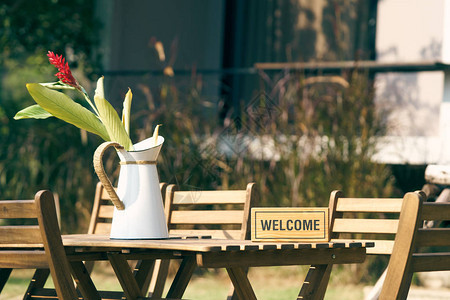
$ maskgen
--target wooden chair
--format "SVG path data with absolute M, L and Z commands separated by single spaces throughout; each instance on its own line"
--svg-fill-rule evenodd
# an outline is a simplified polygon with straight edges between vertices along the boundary
M 436 228 L 427 228 L 426 224 L 432 221 L 436 225 L 442 221 L 450 221 L 450 203 L 424 202 L 426 197 L 423 193 L 420 198 L 414 194 L 410 193 L 406 195 L 408 201 L 404 201 L 397 234 L 394 246 L 387 270 L 386 279 L 381 291 L 379 300 L 390 299 L 406 299 L 410 287 L 412 276 L 414 272 L 420 272 L 441 271 L 450 270 L 450 229 L 447 222 Z
M 55 206 L 55 202 L 51 191 L 40 191 L 35 196 L 35 200 L 12 200 L 0 201 L 0 219 L 29 219 L 34 220 L 34 225 L 22 225 L 0 226 L 0 293 L 8 279 L 12 269 L 49 269 L 52 276 L 56 292 L 59 299 L 79 299 L 71 275 L 71 267 L 67 258 L 61 239 L 61 234 L 59 229 Z M 13 249 L 14 245 L 26 245 L 31 246 L 35 245 L 36 249 L 24 250 L 17 250 Z M 30 288 L 25 298 L 33 298 L 32 294 L 33 290 Z
M 177 235 L 212 236 L 212 238 L 239 239 L 250 239 L 250 215 L 251 207 L 255 205 L 255 183 L 248 183 L 246 190 L 232 190 L 210 191 L 199 190 L 193 191 L 178 191 L 177 185 L 169 185 L 166 192 L 165 209 L 169 233 Z M 184 292 L 193 273 L 196 267 L 196 263 L 192 259 L 188 258 L 182 261 L 180 267 L 183 272 L 177 274 L 174 280 L 176 284 L 172 286 L 168 293 L 168 297 L 173 298 L 180 298 Z M 178 274 L 184 274 L 182 278 L 178 277 Z
M 422 195 L 418 193 L 408 193 L 402 198 L 344 198 L 341 191 L 332 191 L 329 202 L 330 220 L 330 237 L 331 241 L 344 242 L 354 241 L 371 242 L 375 242 L 375 247 L 371 248 L 367 248 L 367 255 L 391 255 L 393 251 L 395 239 L 399 228 L 399 222 L 400 214 L 404 202 L 413 198 L 419 199 Z M 298 299 L 323 299 L 328 283 L 332 265 L 312 265 L 309 270 L 299 294 Z
M 168 272 L 169 264 L 169 260 L 147 260 L 145 261 L 137 261 L 133 272 L 142 290 L 146 292 L 150 289 L 150 294 L 157 298 L 162 296 L 166 277 Z M 95 196 L 88 230 L 88 234 L 109 234 L 111 229 L 111 224 L 114 210 L 114 206 L 110 200 L 109 196 L 102 184 L 98 181 L 96 188 Z M 160 183 L 161 194 L 164 202 L 164 198 L 167 185 L 166 183 Z M 86 262 L 86 267 L 90 273 L 91 272 L 95 261 Z M 118 299 L 122 298 L 119 294 Z
M 164 287 L 165 280 L 164 273 L 167 277 L 169 261 L 155 260 L 157 261 L 139 261 L 135 263 L 134 274 L 138 282 L 144 291 L 150 290 L 157 297 L 161 297 Z M 114 210 L 114 206 L 110 200 L 109 196 L 102 184 L 97 182 L 90 222 L 88 230 L 88 234 L 109 234 Z M 28 290 L 34 290 L 43 288 L 50 274 L 49 269 L 43 268 L 39 268 L 35 273 L 31 282 Z M 123 292 L 107 292 L 109 298 L 113 298 L 122 299 Z M 88 273 L 92 272 L 95 261 L 85 261 L 85 267 Z M 163 198 L 167 184 L 161 182 L 160 187 Z

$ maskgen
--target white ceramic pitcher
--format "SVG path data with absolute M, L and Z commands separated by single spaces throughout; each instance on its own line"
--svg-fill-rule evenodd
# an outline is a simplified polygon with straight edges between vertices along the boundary
M 158 175 L 156 165 L 156 161 L 164 140 L 163 136 L 158 136 L 156 144 L 153 137 L 149 138 L 134 145 L 134 151 L 127 151 L 122 148 L 120 144 L 113 142 L 106 142 L 100 145 L 95 152 L 94 157 L 94 168 L 100 180 L 115 206 L 114 211 L 111 229 L 110 238 L 115 239 L 159 239 L 168 237 L 168 232 L 161 195 Z M 103 155 L 107 148 L 114 146 L 116 148 L 120 161 L 121 166 L 119 175 L 117 192 L 113 187 L 104 170 L 102 160 Z

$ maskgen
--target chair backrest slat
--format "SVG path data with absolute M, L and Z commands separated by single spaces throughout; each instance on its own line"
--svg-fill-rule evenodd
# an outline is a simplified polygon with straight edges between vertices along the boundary
M 450 229 L 446 228 L 432 228 L 428 229 L 419 229 L 416 235 L 415 246 L 418 247 L 433 247 L 446 246 L 450 246 L 449 239 L 450 241 Z
M 178 191 L 175 185 L 168 186 L 166 193 L 166 201 L 165 208 L 168 227 L 171 234 L 205 235 L 209 235 L 214 238 L 243 239 L 248 239 L 250 236 L 250 230 L 249 221 L 250 209 L 254 204 L 254 183 L 248 183 L 246 190 L 202 191 Z
M 23 201 L 15 200 L 2 200 L 0 203 L 0 219 L 13 219 L 22 218 L 27 219 L 32 218 L 37 219 L 35 203 L 33 200 L 21 200 Z
M 246 201 L 246 192 L 237 190 L 231 190 L 227 191 L 220 191 L 220 193 L 217 191 L 179 191 L 174 195 L 173 204 L 181 205 L 186 204 L 186 205 L 193 204 L 215 204 L 219 203 L 224 204 L 244 204 Z
M 0 226 L 0 244 L 4 246 L 7 244 L 20 244 L 22 245 L 33 244 L 44 245 L 41 236 L 41 231 L 38 225 L 24 225 L 22 226 Z
M 200 210 L 196 211 L 173 211 L 171 217 L 171 225 L 178 224 L 238 224 L 242 224 L 244 212 L 241 210 L 232 210 L 228 211 L 224 210 L 217 211 L 211 210 Z
M 102 204 L 101 203 L 98 214 L 98 218 L 107 219 L 111 219 L 114 211 L 114 206 L 109 204 L 104 204 L 106 203 Z
M 97 223 L 95 227 L 95 232 L 92 234 L 102 234 L 109 235 L 111 230 L 111 223 Z
M 370 234 L 368 233 L 387 234 L 394 234 L 397 232 L 398 224 L 398 220 L 374 219 L 352 219 L 336 219 L 334 223 L 333 232 L 346 233 L 363 233 Z
M 440 221 L 445 220 L 449 220 L 450 204 L 450 203 L 423 203 L 422 212 L 422 219 L 425 220 L 438 220 Z
M 349 198 L 344 197 L 341 191 L 333 191 L 330 196 L 329 208 L 330 210 L 330 235 L 331 239 L 349 239 L 357 241 L 363 241 L 370 240 L 375 242 L 374 248 L 367 248 L 367 254 L 379 254 L 390 255 L 393 249 L 394 239 L 398 229 L 399 217 L 403 200 L 402 198 L 357 198 L 353 197 Z
M 436 253 L 432 256 L 425 254 L 413 254 L 413 258 L 411 262 L 411 269 L 415 272 L 421 272 L 442 271 L 446 271 L 450 270 L 450 258 L 448 253 Z
M 360 212 L 395 213 L 400 213 L 401 208 L 403 200 L 402 198 L 340 198 L 337 204 L 336 211 L 339 212 Z
M 24 224 L 25 220 L 29 224 L 30 222 L 36 225 L 6 225 L 0 226 L 0 244 L 4 246 L 17 244 L 18 245 L 31 245 L 29 244 L 43 245 L 43 241 L 41 235 L 41 230 L 37 223 L 38 214 L 37 212 L 35 200 L 2 200 L 0 203 L 0 219 L 19 219 L 15 221 Z

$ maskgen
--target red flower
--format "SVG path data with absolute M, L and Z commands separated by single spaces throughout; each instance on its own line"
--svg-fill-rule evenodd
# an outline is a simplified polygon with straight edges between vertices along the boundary
M 59 78 L 62 82 L 67 84 L 78 89 L 80 89 L 80 87 L 78 83 L 74 77 L 73 76 L 69 67 L 68 63 L 65 62 L 65 58 L 62 57 L 62 55 L 55 55 L 52 51 L 48 51 L 47 55 L 49 58 L 50 63 L 55 66 L 58 70 L 59 72 L 54 75 Z

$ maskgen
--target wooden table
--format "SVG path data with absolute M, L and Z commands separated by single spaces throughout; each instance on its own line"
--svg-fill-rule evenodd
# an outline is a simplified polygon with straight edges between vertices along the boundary
M 133 259 L 149 260 L 160 258 L 181 258 L 182 262 L 179 270 L 168 293 L 167 298 L 181 298 L 196 266 L 211 268 L 226 268 L 238 296 L 242 299 L 257 299 L 245 271 L 247 267 L 268 266 L 307 265 L 359 263 L 364 262 L 366 255 L 366 247 L 374 247 L 373 243 L 332 242 L 328 243 L 257 243 L 246 240 L 227 240 L 203 238 L 175 238 L 156 240 L 116 240 L 104 235 L 75 234 L 77 235 L 63 235 L 63 242 L 70 260 L 97 260 L 108 259 L 112 265 L 128 299 L 134 299 L 144 296 L 139 288 L 138 279 L 132 273 L 126 260 Z M 95 298 L 95 289 L 87 278 L 86 289 L 91 291 Z

